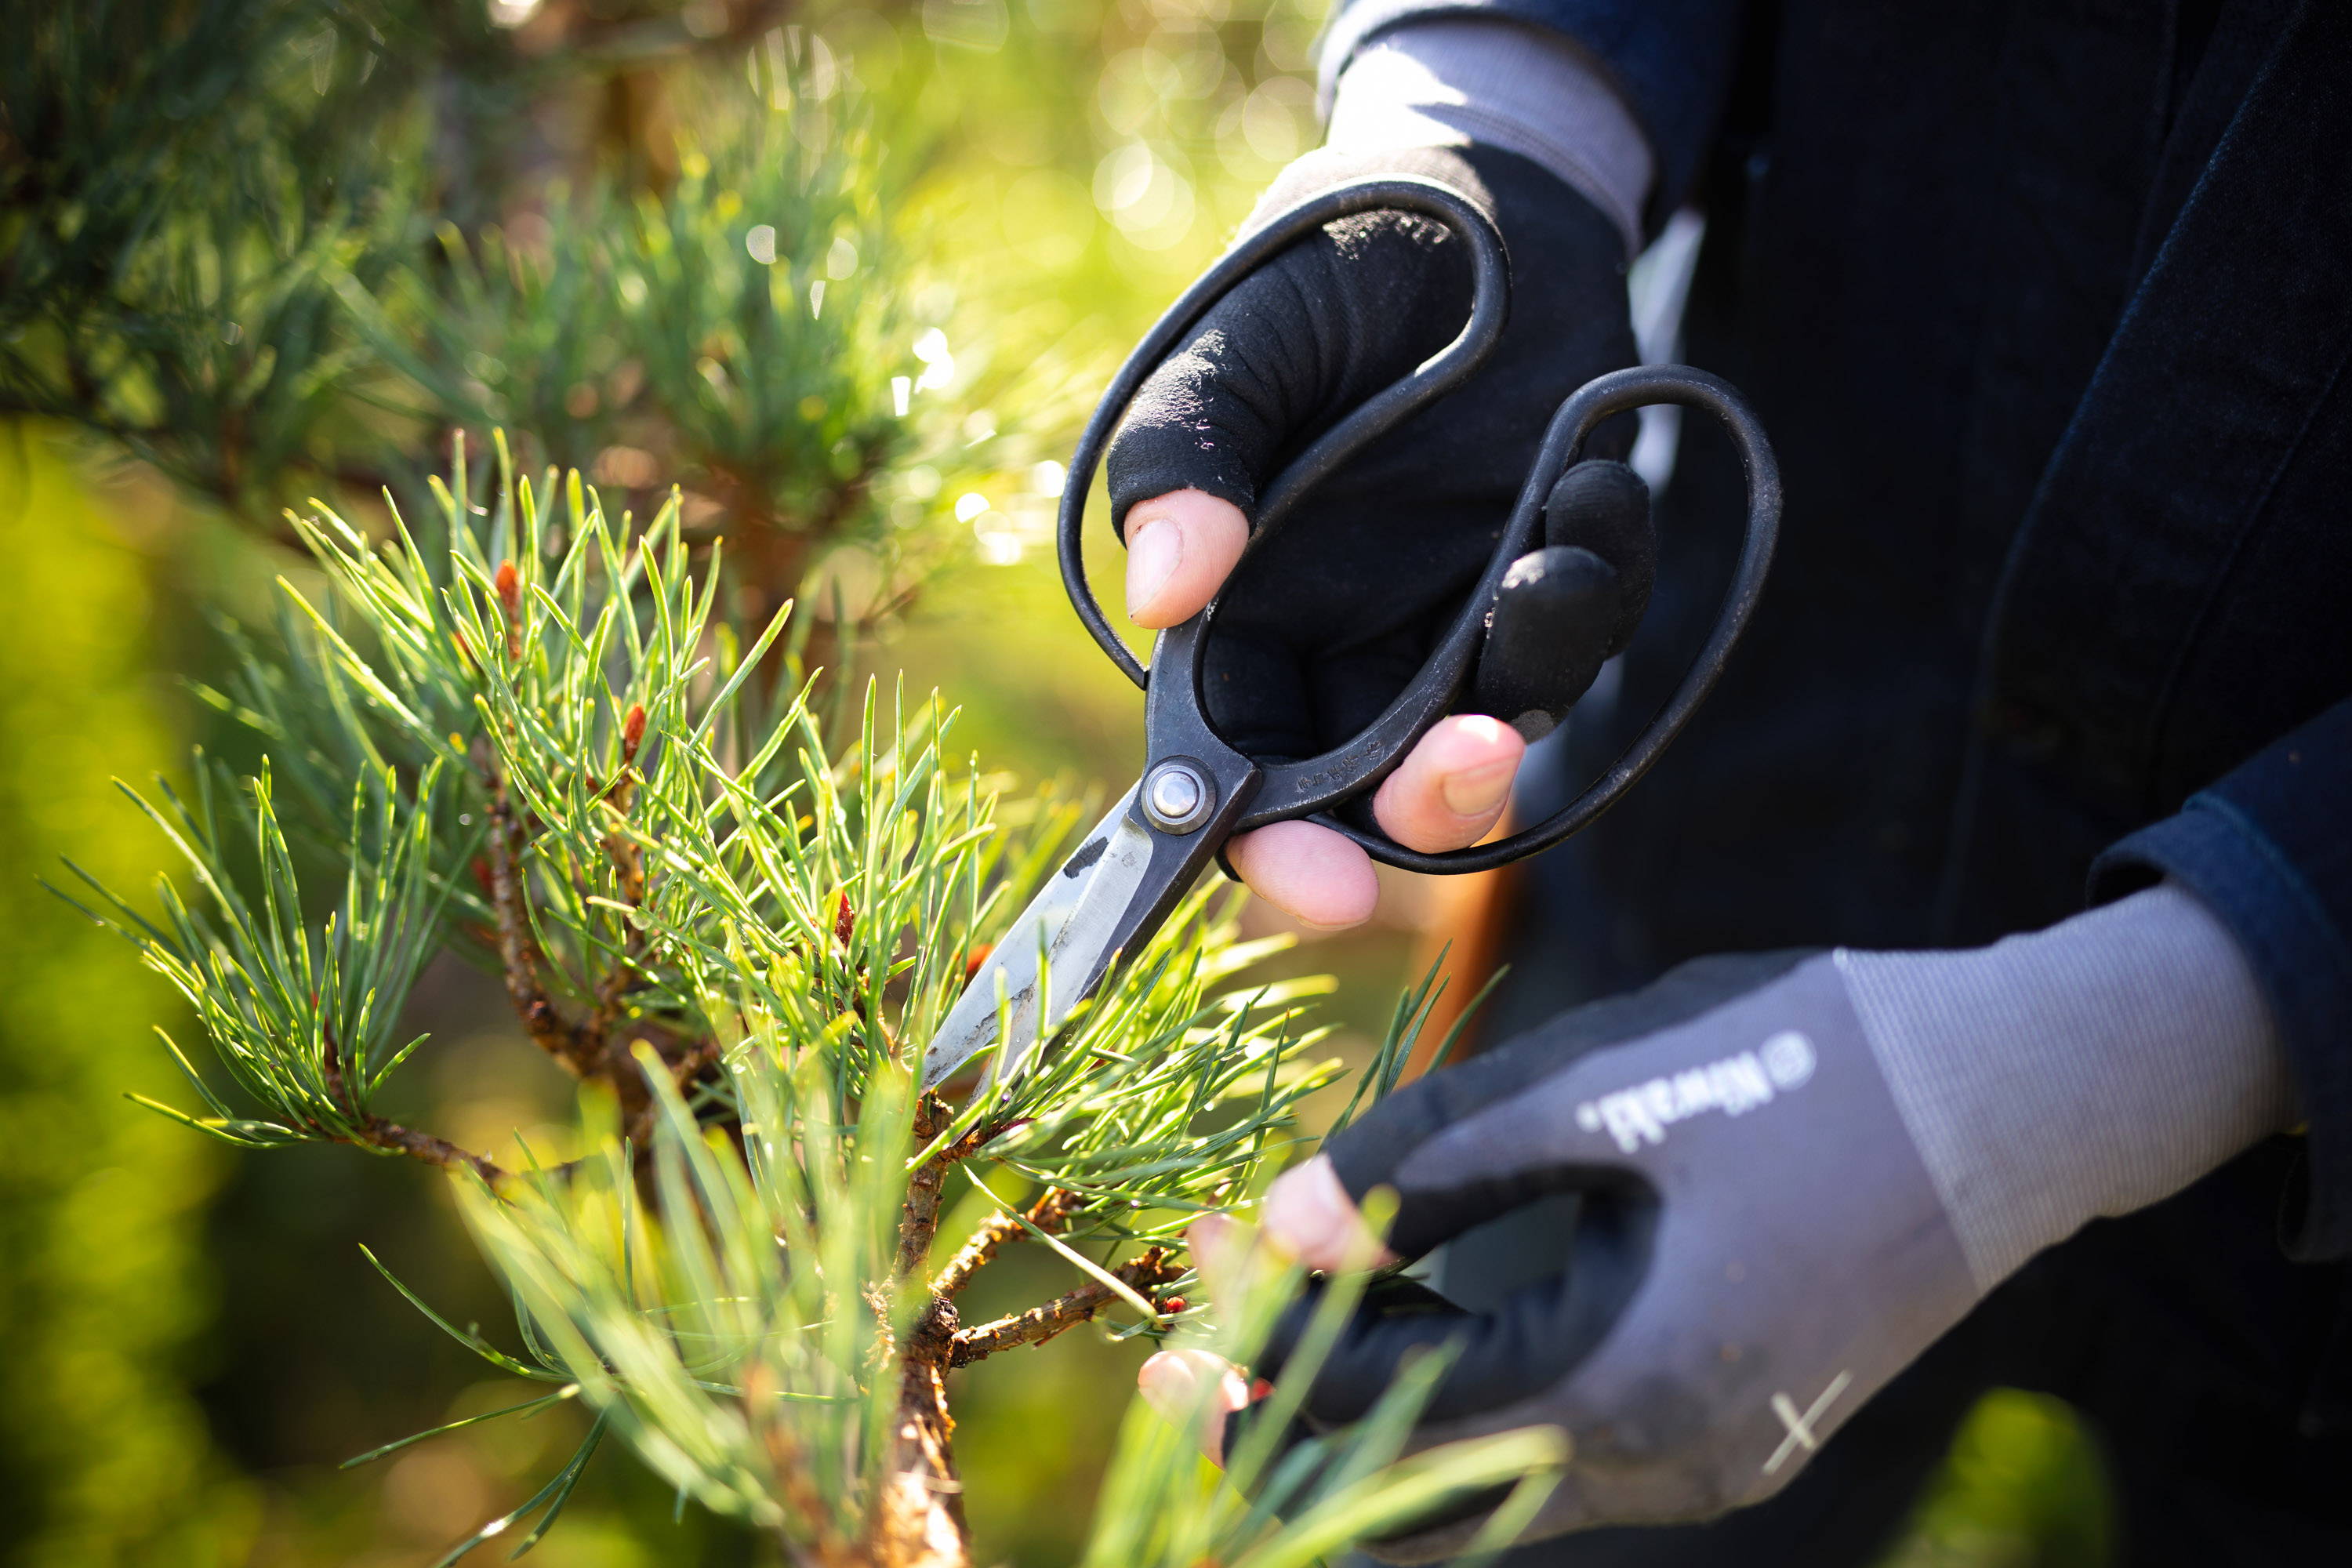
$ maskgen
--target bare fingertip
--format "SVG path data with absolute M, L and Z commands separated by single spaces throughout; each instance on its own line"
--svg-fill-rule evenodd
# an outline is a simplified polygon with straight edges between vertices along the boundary
M 1328 1155 L 1319 1155 L 1285 1174 L 1269 1190 L 1264 1207 L 1264 1231 L 1310 1268 L 1325 1271 L 1381 1266 L 1396 1258 L 1369 1228 Z
M 1378 902 L 1379 884 L 1369 856 L 1342 835 L 1310 822 L 1294 821 L 1275 824 L 1233 839 L 1226 849 L 1234 868 L 1255 894 L 1303 925 L 1318 930 L 1337 930 L 1359 924 L 1370 917 Z
M 1163 628 L 1189 617 L 1209 602 L 1235 565 L 1248 539 L 1248 521 L 1234 503 L 1196 489 L 1183 489 L 1138 501 L 1121 524 L 1129 547 L 1128 597 L 1129 620 L 1146 627 Z

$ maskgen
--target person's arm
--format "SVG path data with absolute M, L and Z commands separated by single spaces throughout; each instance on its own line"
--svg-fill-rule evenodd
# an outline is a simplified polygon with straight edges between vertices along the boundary
M 1370 142 L 1328 145 L 1286 169 L 1258 209 L 1271 215 L 1353 179 L 1436 181 L 1489 215 L 1504 239 L 1510 269 L 1509 323 L 1469 379 L 1321 481 L 1228 586 L 1252 529 L 1260 489 L 1315 436 L 1443 349 L 1468 317 L 1470 270 L 1463 244 L 1439 225 L 1393 210 L 1345 218 L 1282 251 L 1226 293 L 1137 393 L 1105 457 L 1113 520 L 1128 547 L 1127 608 L 1139 626 L 1177 626 L 1219 596 L 1217 626 L 1204 654 L 1209 718 L 1227 742 L 1258 758 L 1311 757 L 1351 740 L 1404 689 L 1477 578 L 1557 406 L 1590 378 L 1633 363 L 1624 229 L 1592 199 L 1537 161 L 1423 119 L 1402 137 L 1385 115 Z M 1559 689 L 1499 697 L 1440 721 L 1381 787 L 1371 810 L 1381 830 L 1414 850 L 1452 850 L 1476 842 L 1501 814 L 1535 713 L 1554 721 L 1582 688 L 1557 671 Z M 1228 862 L 1256 893 L 1310 926 L 1343 926 L 1369 917 L 1377 889 L 1367 854 L 1340 833 L 1307 821 L 1277 824 L 1231 840 Z M 1651 560 L 1646 490 L 1620 465 L 1583 463 L 1548 512 L 1548 546 L 1588 552 L 1610 576 L 1602 657 L 1621 647 L 1645 599 Z M 1494 638 L 1550 624 L 1507 593 L 1494 609 Z M 1607 429 L 1587 446 L 1594 459 L 1622 456 L 1623 431 Z M 1525 601 L 1540 608 L 1549 595 L 1532 577 Z
M 1657 160 L 1608 62 L 1572 37 L 1534 22 L 1475 10 L 1385 20 L 1326 54 L 1334 85 L 1328 143 L 1285 172 L 1257 209 L 1260 217 L 1348 178 L 1392 174 L 1435 180 L 1459 189 L 1496 217 L 1513 258 L 1512 325 L 1496 354 L 1471 383 L 1328 482 L 1223 605 L 1209 658 L 1213 721 L 1254 755 L 1307 755 L 1343 741 L 1396 694 L 1481 559 L 1487 529 L 1507 511 L 1548 413 L 1583 379 L 1632 360 L 1622 276 L 1661 187 Z M 1397 215 L 1370 215 L 1284 254 L 1231 295 L 1137 397 L 1105 464 L 1116 521 L 1129 547 L 1127 602 L 1135 624 L 1159 629 L 1185 620 L 1223 590 L 1248 537 L 1258 489 L 1306 437 L 1436 350 L 1463 317 L 1461 260 L 1442 233 Z M 1417 850 L 1452 849 L 1477 841 L 1502 811 L 1521 751 L 1582 689 L 1564 669 L 1554 691 L 1480 691 L 1485 707 L 1442 720 L 1380 792 L 1371 814 L 1388 836 Z M 1339 833 L 1293 822 L 1235 838 L 1228 863 L 1261 896 L 1311 926 L 1351 924 L 1370 914 L 1375 886 L 1369 858 Z M 1587 549 L 1615 574 L 1618 630 L 1628 634 L 1648 591 L 1646 496 L 1629 470 L 1580 472 L 1552 510 L 1549 543 Z M 1590 562 L 1549 583 L 1518 582 L 1528 605 L 1573 597 L 1592 572 Z M 1496 644 L 1507 643 L 1520 607 L 1508 594 L 1495 612 Z
M 1318 69 L 1328 102 L 1365 50 L 1402 30 L 1438 22 L 1493 20 L 1565 41 L 1592 61 L 1639 127 L 1657 171 L 1646 195 L 1644 227 L 1653 233 L 1686 194 L 1722 113 L 1743 22 L 1744 0 L 1349 0 L 1334 9 L 1318 48 Z
M 1568 1430 L 1583 1459 L 1545 1510 L 1545 1529 L 1702 1517 L 1769 1495 L 1856 1407 L 2012 1270 L 2091 1220 L 2160 1201 L 2268 1134 L 2303 1123 L 2312 1153 L 2291 1242 L 2298 1258 L 2340 1259 L 2352 1249 L 2352 702 L 2322 714 L 2104 858 L 2095 888 L 2114 900 L 2045 931 L 1966 952 L 1793 954 L 1702 961 L 1642 992 L 1587 1006 L 1485 1058 L 1405 1087 L 1276 1186 L 1264 1213 L 1265 1232 L 1312 1265 L 1334 1264 L 1358 1246 L 1357 1204 L 1377 1187 L 1399 1196 L 1391 1245 L 1408 1257 L 1547 1193 L 1584 1194 L 1574 1267 L 1483 1314 L 1460 1313 L 1403 1288 L 1376 1291 L 1318 1381 L 1307 1408 L 1324 1426 L 1352 1419 L 1414 1350 L 1449 1342 L 1461 1351 L 1415 1443 L 1547 1421 Z M 1238 1244 L 1234 1221 L 1201 1225 L 1195 1248 L 1213 1277 Z M 1148 1368 L 1163 1401 L 1208 1369 L 1181 1352 Z M 1443 1554 L 1468 1528 L 1457 1521 L 1385 1549 L 1412 1559 Z M 1241 1411 L 1246 1393 L 1234 1382 L 1216 1405 Z
M 1559 34 L 1507 21 L 1475 17 L 1421 20 L 1382 32 L 1352 54 L 1331 95 L 1325 146 L 1356 155 L 1417 147 L 1489 145 L 1526 157 L 1590 201 L 1616 225 L 1630 258 L 1643 245 L 1643 210 L 1655 182 L 1656 162 L 1643 132 L 1605 68 L 1586 49 Z
M 2163 877 L 2193 892 L 2229 931 L 2261 986 L 2294 1076 L 2308 1133 L 2308 1165 L 2303 1191 L 2292 1196 L 2289 1252 L 2300 1260 L 2321 1261 L 2352 1258 L 2352 700 L 2319 714 L 2189 800 L 2183 810 L 2117 843 L 2094 867 L 2094 891 L 2110 897 Z

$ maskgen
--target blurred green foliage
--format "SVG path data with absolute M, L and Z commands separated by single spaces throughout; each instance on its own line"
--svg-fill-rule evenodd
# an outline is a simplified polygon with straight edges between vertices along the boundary
M 151 857 L 106 779 L 161 763 L 167 740 L 147 682 L 149 589 L 140 560 L 99 518 L 44 431 L 0 426 L 0 543 L 22 598 L 0 633 L 0 923 L 9 934 L 0 954 L 0 1495 L 9 1496 L 9 1560 L 44 1568 L 95 1568 L 126 1562 L 227 1562 L 253 1511 L 249 1497 L 225 1474 L 189 1390 L 191 1342 L 214 1305 L 196 1229 L 223 1162 L 155 1118 L 125 1114 L 124 1089 L 168 1088 L 149 1029 L 169 1004 L 114 942 L 36 885 L 68 853 L 112 876 L 139 877 Z
M 456 430 L 509 425 L 527 454 L 580 467 L 642 513 L 673 480 L 685 484 L 698 529 L 736 535 L 770 605 L 797 591 L 811 566 L 838 549 L 866 558 L 854 610 L 862 622 L 885 615 L 943 536 L 941 487 L 1033 460 L 974 399 L 992 386 L 983 355 L 955 353 L 954 289 L 940 280 L 919 227 L 897 221 L 923 151 L 815 33 L 778 25 L 795 7 L 756 2 L 482 7 L 461 0 L 60 0 L 0 66 L 0 410 L 69 421 L 265 533 L 307 496 L 366 506 L 388 485 L 415 500 Z
M 2099 1568 L 2115 1559 L 2116 1533 L 2103 1462 L 2093 1436 L 2070 1406 L 2050 1396 L 2001 1388 L 1985 1396 L 1961 1426 L 1942 1471 L 1928 1491 L 1901 1545 L 1886 1559 L 1885 1568 Z

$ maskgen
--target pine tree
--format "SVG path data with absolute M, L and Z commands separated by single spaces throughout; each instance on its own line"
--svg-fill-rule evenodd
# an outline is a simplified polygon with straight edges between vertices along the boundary
M 386 487 L 417 503 L 454 431 L 513 430 L 528 454 L 591 474 L 606 494 L 649 512 L 670 482 L 683 485 L 688 534 L 733 541 L 744 613 L 762 620 L 830 553 L 848 547 L 870 558 L 877 585 L 844 609 L 858 624 L 887 619 L 961 530 L 937 525 L 949 497 L 991 479 L 1017 489 L 1035 454 L 983 405 L 1000 386 L 962 342 L 952 297 L 895 216 L 924 159 L 921 136 L 887 120 L 839 58 L 771 0 L 504 7 L 433 0 L 61 0 L 26 16 L 27 37 L 0 59 L 0 413 L 64 421 L 170 476 L 190 495 L 289 543 L 283 510 L 318 495 L 352 515 L 375 516 Z
M 1241 984 L 1253 957 L 1218 908 L 1196 900 L 1023 1077 L 980 1096 L 916 1094 L 907 1059 L 1086 814 L 1058 795 L 1001 802 L 949 748 L 950 715 L 841 679 L 812 683 L 840 630 L 888 618 L 965 531 L 947 500 L 981 484 L 1041 510 L 1058 471 L 991 406 L 1059 413 L 1034 366 L 991 368 L 905 217 L 927 145 L 911 121 L 774 1 L 60 0 L 0 62 L 0 414 L 65 421 L 258 533 L 310 552 L 327 583 L 238 642 L 239 675 L 206 698 L 268 752 L 250 777 L 199 756 L 188 784 L 139 795 L 184 868 L 151 902 L 71 888 L 186 998 L 199 1037 L 172 1047 L 196 1100 L 157 1110 L 245 1148 L 327 1142 L 449 1170 L 483 1252 L 516 1300 L 516 1348 L 443 1326 L 537 1391 L 515 1413 L 578 1401 L 593 1415 L 585 1445 L 526 1506 L 458 1545 L 549 1528 L 598 1444 L 617 1437 L 684 1496 L 770 1531 L 796 1563 L 964 1562 L 950 1401 L 956 1369 L 1095 1323 L 1119 1337 L 1195 1334 L 1244 1357 L 1285 1281 L 1212 1321 L 1173 1243 L 1192 1213 L 1244 1200 L 1302 1144 L 1297 1105 L 1333 1076 L 1293 987 Z M 1314 1469 L 1234 1455 L 1241 1489 L 1205 1488 L 1182 1436 L 1146 1415 L 1129 1420 L 1087 1552 L 1090 1563 L 1303 1563 L 1454 1487 L 1539 1472 L 1558 1456 L 1535 1437 L 1395 1460 L 1429 1367 Z M 583 1110 L 570 1146 L 507 1165 L 385 1112 L 385 1087 L 434 1047 L 401 1034 L 403 1002 L 425 963 L 452 951 L 497 974 L 524 1035 L 580 1081 Z M 1050 1250 L 1074 1272 L 1071 1289 L 1000 1320 L 963 1321 L 966 1286 L 1008 1247 Z M 829 554 L 862 553 L 877 586 L 818 617 L 784 609 Z M 938 4 L 921 20 L 942 47 L 997 47 L 1003 7 Z M 1433 998 L 1408 999 L 1360 1098 L 1391 1081 Z M 511 429 L 536 481 L 465 456 L 495 428 Z M 1192 48 L 1259 48 L 1173 14 Z M 957 1194 L 987 1198 L 974 1228 L 939 1229 Z M 1249 81 L 1227 72 L 1228 102 L 1202 109 L 1241 127 Z
M 203 1034 L 202 1052 L 171 1044 L 199 1105 L 157 1110 L 247 1149 L 325 1142 L 451 1171 L 478 1242 L 515 1298 L 520 1351 L 443 1324 L 488 1362 L 539 1388 L 505 1415 L 580 1399 L 595 1415 L 583 1447 L 528 1504 L 459 1546 L 551 1523 L 597 1445 L 617 1436 L 684 1496 L 772 1531 L 795 1562 L 831 1567 L 966 1563 L 949 1394 L 955 1369 L 1108 1318 L 1125 1336 L 1210 1330 L 1176 1234 L 1195 1212 L 1240 1201 L 1299 1146 L 1298 1103 L 1339 1070 L 1312 1061 L 1297 986 L 1233 984 L 1256 957 L 1201 894 L 1020 1074 L 917 1091 L 913 1065 L 996 932 L 1059 862 L 1080 809 L 1048 795 L 1005 813 L 949 749 L 953 715 L 866 687 L 860 711 L 824 721 L 804 679 L 759 678 L 788 648 L 785 611 L 742 642 L 719 616 L 719 567 L 689 552 L 675 499 L 641 528 L 572 474 L 516 479 L 504 451 L 480 503 L 462 467 L 436 493 L 434 525 L 376 545 L 331 511 L 299 522 L 332 588 L 323 600 L 289 587 L 286 621 L 215 702 L 261 732 L 269 760 L 246 780 L 199 759 L 193 790 L 133 795 L 182 859 L 188 886 L 160 880 L 153 914 L 85 877 L 77 893 L 183 994 Z M 1204 1492 L 1182 1438 L 1148 1416 L 1130 1422 L 1090 1562 L 1301 1563 L 1464 1487 L 1528 1476 L 1494 1542 L 1541 1495 L 1556 1440 L 1535 1433 L 1396 1458 L 1435 1358 L 1310 1469 L 1244 1450 L 1233 1468 L 1271 1493 Z M 523 1033 L 583 1084 L 576 1147 L 513 1170 L 378 1110 L 385 1084 L 430 1043 L 403 1036 L 401 1005 L 425 963 L 447 948 L 497 971 Z M 1005 1247 L 1048 1247 L 1084 1276 L 1057 1298 L 990 1322 L 963 1323 L 957 1299 Z M 1358 1099 L 1392 1082 L 1433 996 L 1410 994 Z M 967 1182 L 1000 1201 L 969 1235 L 938 1234 L 948 1184 Z M 1274 1279 L 1214 1330 L 1243 1353 L 1290 1282 Z

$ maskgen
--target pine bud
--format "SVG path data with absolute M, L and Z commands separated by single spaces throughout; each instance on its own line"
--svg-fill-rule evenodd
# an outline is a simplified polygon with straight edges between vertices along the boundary
M 511 560 L 500 561 L 494 576 L 495 589 L 504 609 L 508 630 L 508 656 L 510 662 L 520 658 L 521 595 L 519 573 Z
M 975 945 L 968 950 L 965 967 L 965 980 L 968 984 L 976 977 L 980 970 L 993 952 L 993 944 L 982 942 Z
M 622 735 L 622 761 L 624 768 L 634 763 L 642 742 L 646 727 L 647 716 L 642 704 L 633 704 L 625 718 Z
M 845 890 L 839 896 L 835 923 L 835 933 L 837 942 L 845 948 L 850 943 L 856 928 L 856 915 Z

